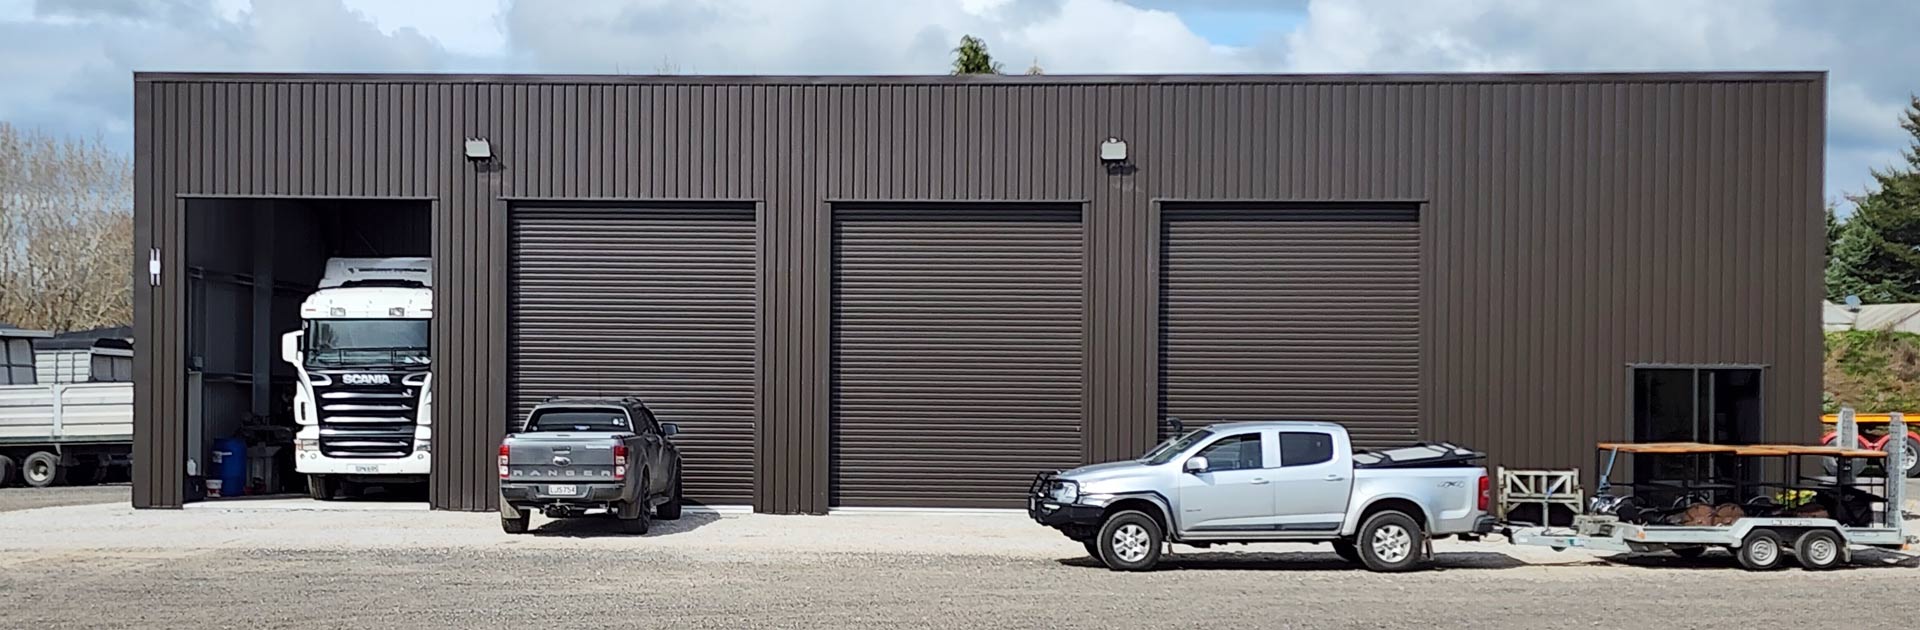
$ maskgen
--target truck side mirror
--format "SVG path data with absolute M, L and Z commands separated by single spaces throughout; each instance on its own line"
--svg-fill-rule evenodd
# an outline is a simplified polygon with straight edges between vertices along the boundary
M 661 423 L 660 427 L 662 435 L 670 437 L 676 435 L 680 432 L 676 423 Z
M 1197 474 L 1207 472 L 1209 465 L 1207 458 L 1203 456 L 1196 456 L 1186 460 L 1183 466 L 1183 470 L 1188 473 Z
M 293 331 L 284 334 L 281 338 L 281 357 L 283 361 L 296 365 L 300 363 L 300 340 L 305 333 L 301 331 Z

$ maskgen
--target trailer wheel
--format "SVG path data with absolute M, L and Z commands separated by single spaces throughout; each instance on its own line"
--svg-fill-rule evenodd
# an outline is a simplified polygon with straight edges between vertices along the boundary
M 1783 560 L 1783 544 L 1779 535 L 1770 530 L 1761 529 L 1751 532 L 1744 540 L 1741 546 L 1735 553 L 1736 559 L 1743 568 L 1752 571 L 1765 571 L 1779 568 Z
M 39 451 L 28 455 L 21 464 L 21 477 L 28 486 L 36 488 L 42 488 L 62 484 L 66 472 L 59 464 L 59 458 L 51 452 Z
M 14 480 L 17 473 L 16 465 L 13 459 L 0 453 L 0 487 L 5 487 L 11 484 Z
M 1830 530 L 1817 529 L 1804 532 L 1795 543 L 1795 554 L 1803 568 L 1809 570 L 1827 570 L 1835 568 L 1844 563 L 1846 558 L 1846 545 L 1838 535 Z

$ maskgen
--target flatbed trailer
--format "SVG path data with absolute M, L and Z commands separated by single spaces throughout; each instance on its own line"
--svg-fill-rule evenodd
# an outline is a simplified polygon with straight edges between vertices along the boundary
M 1884 506 L 1868 523 L 1853 518 L 1854 525 L 1832 517 L 1741 517 L 1718 526 L 1628 523 L 1617 516 L 1586 514 L 1575 517 L 1572 527 L 1537 526 L 1510 528 L 1505 532 L 1511 544 L 1623 552 L 1669 551 L 1685 557 L 1696 557 L 1709 548 L 1728 548 L 1743 567 L 1753 571 L 1779 568 L 1790 553 L 1808 570 L 1831 569 L 1848 563 L 1853 546 L 1905 550 L 1920 544 L 1920 537 L 1908 532 L 1903 520 L 1904 484 L 1900 478 L 1856 479 L 1848 466 L 1840 466 L 1838 475 L 1813 486 L 1800 485 L 1797 464 L 1788 463 L 1789 483 L 1777 485 L 1796 491 L 1815 487 L 1838 493 L 1861 492 L 1860 487 L 1880 486 L 1883 493 L 1873 498 Z M 1596 497 L 1608 495 L 1614 465 L 1619 454 L 1674 455 L 1727 455 L 1737 457 L 1779 457 L 1792 462 L 1799 456 L 1832 457 L 1844 462 L 1856 458 L 1898 458 L 1903 453 L 1827 446 L 1774 445 L 1737 446 L 1687 443 L 1632 444 L 1603 443 L 1599 445 L 1605 459 Z M 1840 433 L 1846 436 L 1857 430 L 1850 408 L 1841 412 Z M 1906 431 L 1903 416 L 1891 413 L 1890 428 L 1896 436 Z M 1900 470 L 1900 462 L 1888 461 L 1889 470 Z

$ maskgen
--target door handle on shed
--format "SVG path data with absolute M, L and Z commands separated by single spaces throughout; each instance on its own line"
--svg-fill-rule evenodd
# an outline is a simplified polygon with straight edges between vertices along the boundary
M 1253 479 L 1249 482 L 1253 485 L 1264 485 L 1269 483 L 1269 481 L 1263 478 L 1257 478 Z

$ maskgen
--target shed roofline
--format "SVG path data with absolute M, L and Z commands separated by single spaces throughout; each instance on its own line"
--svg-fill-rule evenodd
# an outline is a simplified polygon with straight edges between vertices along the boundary
M 655 84 L 678 85 L 1135 85 L 1166 84 L 1464 84 L 1487 83 L 1715 83 L 1738 82 L 1823 82 L 1828 71 L 1599 72 L 1569 73 L 1393 73 L 1371 74 L 1157 74 L 1021 75 L 655 75 L 367 73 L 134 72 L 135 83 L 166 82 L 391 83 L 497 84 Z

